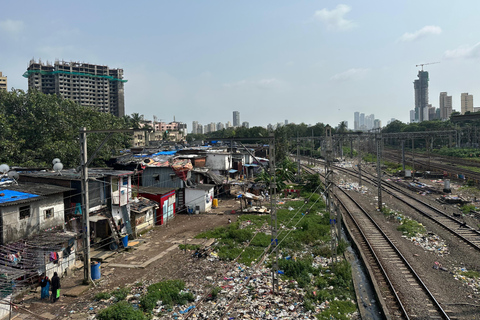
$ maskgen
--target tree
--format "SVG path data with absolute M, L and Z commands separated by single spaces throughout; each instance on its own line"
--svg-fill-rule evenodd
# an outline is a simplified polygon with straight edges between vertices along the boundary
M 142 121 L 144 121 L 144 115 L 140 115 L 139 113 L 132 113 L 132 114 L 130 117 L 130 124 L 133 129 L 139 129 L 141 126 Z
M 75 167 L 79 165 L 80 154 L 79 137 L 79 129 L 84 126 L 88 130 L 97 129 L 125 129 L 125 119 L 116 117 L 110 114 L 100 112 L 90 107 L 83 107 L 70 100 L 65 100 L 55 95 L 49 95 L 33 90 L 26 93 L 21 90 L 13 90 L 9 92 L 0 91 L 0 133 L 2 137 L 0 141 L 0 161 L 21 166 L 50 166 L 53 158 L 58 157 L 66 167 Z M 123 149 L 129 147 L 131 138 L 129 134 L 115 134 L 107 143 L 106 147 L 102 148 L 93 165 L 104 165 L 104 161 L 111 156 L 111 150 Z M 88 153 L 92 153 L 107 134 L 93 134 L 88 136 Z

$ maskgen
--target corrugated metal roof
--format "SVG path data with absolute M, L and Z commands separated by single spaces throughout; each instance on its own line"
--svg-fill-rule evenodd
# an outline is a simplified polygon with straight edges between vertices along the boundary
M 177 189 L 175 188 L 169 188 L 159 187 L 155 187 L 147 186 L 149 187 L 141 186 L 137 188 L 139 193 L 158 194 L 166 194 L 172 191 L 174 191 Z

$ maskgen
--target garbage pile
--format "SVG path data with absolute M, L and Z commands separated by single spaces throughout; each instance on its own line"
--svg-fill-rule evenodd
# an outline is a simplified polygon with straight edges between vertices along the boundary
M 203 303 L 199 303 L 201 296 L 199 295 L 194 303 L 184 306 L 175 306 L 168 314 L 162 313 L 162 319 L 183 319 L 186 314 L 191 311 L 189 319 L 219 319 L 223 316 L 228 319 L 316 319 L 315 315 L 327 309 L 330 303 L 326 301 L 314 306 L 314 311 L 306 311 L 303 307 L 303 301 L 306 291 L 298 286 L 297 281 L 278 278 L 277 294 L 272 294 L 271 269 L 263 266 L 257 269 L 236 263 L 232 271 L 227 272 L 222 280 L 216 282 L 213 277 L 205 277 L 211 283 L 211 287 L 219 286 L 220 290 L 215 298 L 206 299 Z M 316 257 L 314 263 L 327 266 L 327 258 Z M 246 281 L 250 276 L 250 281 Z
M 468 271 L 466 268 L 462 267 L 455 267 L 453 273 L 455 279 L 460 281 L 465 285 L 469 287 L 473 290 L 475 294 L 479 294 L 480 292 L 480 280 L 479 273 L 475 271 Z
M 448 248 L 445 241 L 438 236 L 430 232 L 426 234 L 417 234 L 417 236 L 409 238 L 414 244 L 423 248 L 424 250 L 436 253 L 440 256 L 442 256 L 449 253 Z
M 340 184 L 337 186 L 343 190 L 355 191 L 360 193 L 363 194 L 364 194 L 368 192 L 368 188 L 365 186 L 359 186 L 359 184 L 355 182 L 346 182 L 343 180 L 341 180 Z

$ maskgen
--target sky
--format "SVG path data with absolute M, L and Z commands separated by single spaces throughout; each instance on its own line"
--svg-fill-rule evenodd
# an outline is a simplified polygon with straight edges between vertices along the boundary
M 315 124 L 320 122 L 334 126 L 345 120 L 352 129 L 354 112 L 373 114 L 385 125 L 392 117 L 406 123 L 414 104 L 413 81 L 417 78 L 418 64 L 440 62 L 423 67 L 430 74 L 429 99 L 433 106 L 439 107 L 439 93 L 444 91 L 453 96 L 453 108 L 460 111 L 460 93 L 467 92 L 474 95 L 474 105 L 480 106 L 480 32 L 480 1 L 409 0 L 405 1 L 306 1 L 300 0 L 218 1 L 95 1 L 17 1 L 3 0 L 0 12 L 0 70 L 8 79 L 8 87 L 27 90 L 27 79 L 22 77 L 31 59 L 77 61 L 124 69 L 126 114 L 139 113 L 152 120 L 154 115 L 161 121 L 170 122 L 174 120 L 187 123 L 190 132 L 194 119 L 202 124 L 232 121 L 232 111 L 240 111 L 241 122 L 248 121 L 251 127 L 281 122 Z

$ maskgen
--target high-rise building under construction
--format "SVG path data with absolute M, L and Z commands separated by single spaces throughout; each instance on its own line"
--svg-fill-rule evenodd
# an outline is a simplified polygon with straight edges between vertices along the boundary
M 428 115 L 428 83 L 429 79 L 428 72 L 423 70 L 418 72 L 418 79 L 414 81 L 415 101 L 415 121 L 420 122 L 429 120 Z
M 28 86 L 29 90 L 38 90 L 46 94 L 56 94 L 66 99 L 70 99 L 83 106 L 88 106 L 93 107 L 102 112 L 110 113 L 118 117 L 125 116 L 124 89 L 124 84 L 127 80 L 123 80 L 123 69 L 111 69 L 106 66 L 75 62 L 55 61 L 54 64 L 38 62 L 31 60 L 27 69 L 23 76 L 28 78 Z

